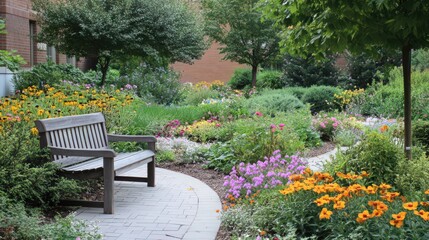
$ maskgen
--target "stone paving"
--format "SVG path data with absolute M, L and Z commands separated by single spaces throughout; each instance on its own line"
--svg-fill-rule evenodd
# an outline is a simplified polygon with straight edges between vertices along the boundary
M 321 155 L 314 157 L 305 159 L 308 161 L 309 167 L 312 171 L 321 171 L 323 170 L 323 166 L 326 162 L 331 160 L 331 158 L 332 156 L 333 158 L 338 150 L 336 147 L 335 149 L 331 151 Z M 344 151 L 348 148 L 346 147 L 341 147 L 341 151 Z
M 104 239 L 110 240 L 117 239 L 125 240 L 158 239 L 210 240 L 215 239 L 220 225 L 220 214 L 215 211 L 221 208 L 221 203 L 217 194 L 203 182 L 190 176 L 164 169 L 156 168 L 156 187 L 152 188 L 147 187 L 146 183 L 124 182 L 115 182 L 115 213 L 111 215 L 102 213 L 102 208 L 80 208 L 76 214 L 77 218 L 95 222 L 99 227 Z M 146 167 L 141 167 L 126 173 L 132 176 L 146 175 Z

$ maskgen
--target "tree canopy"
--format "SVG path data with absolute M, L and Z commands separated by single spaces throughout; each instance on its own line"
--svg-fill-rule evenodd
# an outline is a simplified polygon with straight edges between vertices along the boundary
M 41 31 L 38 36 L 40 40 L 56 47 L 58 51 L 69 55 L 97 57 L 103 74 L 102 85 L 104 84 L 105 76 L 112 58 L 120 56 L 132 56 L 149 57 L 158 56 L 169 59 L 170 62 L 189 62 L 200 57 L 206 48 L 203 31 L 195 14 L 182 3 L 178 1 L 159 0 L 155 1 L 141 0 L 126 0 L 122 1 L 110 0 L 65 0 L 61 1 L 45 0 L 34 0 L 34 8 L 38 15 L 38 21 L 41 27 Z
M 337 0 L 314 0 L 310 1 L 300 0 L 265 0 L 264 17 L 275 22 L 281 28 L 282 42 L 282 47 L 289 52 L 297 54 L 309 53 L 317 55 L 329 52 L 340 52 L 346 49 L 355 52 L 374 52 L 381 48 L 396 50 L 402 49 L 402 61 L 404 72 L 405 150 L 407 157 L 411 159 L 411 50 L 429 46 L 429 20 L 429 1 L 423 0 L 363 0 L 359 1 Z
M 250 0 L 246 1 L 238 0 L 202 0 L 203 12 L 206 22 L 206 33 L 213 40 L 222 44 L 221 53 L 225 53 L 225 59 L 252 66 L 252 85 L 256 86 L 256 74 L 258 66 L 262 63 L 269 60 L 278 54 L 278 45 L 279 39 L 276 32 L 273 28 L 273 21 L 267 21 L 261 22 L 262 11 L 258 7 L 258 0 Z

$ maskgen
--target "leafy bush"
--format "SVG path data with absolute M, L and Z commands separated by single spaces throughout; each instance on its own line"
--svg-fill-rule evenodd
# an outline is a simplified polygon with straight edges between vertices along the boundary
M 320 138 L 325 141 L 331 141 L 335 133 L 335 131 L 341 127 L 341 123 L 337 118 L 333 117 L 329 117 L 325 114 L 321 115 L 322 114 L 318 114 L 313 120 L 312 122 L 313 126 L 320 134 Z
M 419 157 L 414 157 L 413 160 L 403 159 L 400 160 L 396 169 L 397 174 L 396 185 L 398 189 L 402 193 L 406 196 L 413 197 L 418 197 L 422 198 L 425 190 L 429 189 L 429 173 L 427 170 L 429 166 L 429 158 L 424 154 Z
M 37 139 L 31 133 L 25 122 L 18 122 L 11 124 L 3 125 L 0 135 L 0 152 L 2 152 L 0 159 L 0 189 L 7 193 L 8 197 L 17 201 L 36 206 L 43 206 L 48 207 L 57 204 L 60 198 L 65 195 L 72 196 L 78 192 L 79 188 L 75 181 L 62 178 L 57 175 L 57 166 L 52 163 L 47 163 L 43 164 L 42 158 Z
M 106 86 L 111 85 L 113 85 L 119 89 L 119 88 L 123 87 L 128 83 L 121 82 L 120 79 L 120 74 L 119 70 L 118 70 L 110 68 L 109 69 L 106 74 L 106 78 L 105 83 Z M 85 73 L 85 75 L 89 82 L 84 83 L 96 85 L 100 85 L 101 81 L 102 75 L 101 71 L 97 71 L 91 70 Z
M 5 239 L 20 239 L 24 240 L 45 239 L 76 239 L 78 238 L 91 240 L 94 239 L 102 239 L 102 235 L 98 233 L 98 229 L 94 226 L 88 224 L 81 220 L 76 220 L 72 214 L 64 218 L 56 217 L 54 221 L 55 222 L 42 224 L 42 216 L 34 210 L 30 209 L 26 209 L 24 205 L 20 203 L 16 203 L 11 200 L 6 198 L 0 194 L 0 220 L 0 238 Z
M 193 105 L 195 106 L 201 104 L 204 100 L 209 99 L 215 99 L 220 97 L 220 93 L 218 91 L 207 88 L 199 88 L 201 89 L 196 89 L 192 91 L 189 92 L 184 99 L 184 104 L 189 105 Z
M 380 117 L 393 118 L 402 117 L 404 112 L 403 109 L 403 81 L 402 70 L 399 68 L 394 68 L 389 74 L 389 83 L 385 85 L 379 84 L 375 84 L 368 88 L 363 95 L 362 99 L 358 100 L 361 101 L 354 108 L 355 110 L 364 115 L 371 115 Z M 427 90 L 429 87 L 429 71 L 424 71 L 422 72 L 416 71 L 412 73 L 411 83 L 412 89 L 412 119 L 428 119 L 429 113 L 429 108 L 427 108 L 429 101 L 429 94 Z
M 298 109 L 304 107 L 304 105 L 299 99 L 292 95 L 288 94 L 273 94 L 269 91 L 265 91 L 263 95 L 260 95 L 249 98 L 246 102 L 246 107 L 252 112 L 256 112 L 258 111 L 269 114 L 280 112 L 286 112 Z
M 412 127 L 413 136 L 415 144 L 419 144 L 423 145 L 427 152 L 428 150 L 429 152 L 429 121 L 419 120 L 421 119 L 418 120 L 413 122 Z
M 353 146 L 344 153 L 340 151 L 337 154 L 333 163 L 339 167 L 339 168 L 335 170 L 339 170 L 343 167 L 348 171 L 354 172 L 367 171 L 370 175 L 368 182 L 377 184 L 387 182 L 391 183 L 395 182 L 396 174 L 396 167 L 401 160 L 403 159 L 404 155 L 401 148 L 395 144 L 391 138 L 386 134 L 373 131 L 364 136 L 361 142 L 357 145 Z
M 405 200 L 387 184 L 374 185 L 362 184 L 368 174 L 363 171 L 360 175 L 337 173 L 337 179 L 326 173 L 314 172 L 306 170 L 304 174 L 291 176 L 291 183 L 281 188 L 267 189 L 244 200 L 229 199 L 227 204 L 224 208 L 224 216 L 226 227 L 241 236 L 283 239 L 293 232 L 296 239 L 411 239 L 424 239 L 429 237 L 425 227 L 429 218 L 427 211 L 428 202 L 414 202 Z
M 270 70 L 265 70 L 258 73 L 257 78 L 257 84 L 256 84 L 258 88 L 262 88 L 279 89 L 286 87 L 286 83 L 282 77 L 282 72 L 278 71 Z
M 212 145 L 206 155 L 207 159 L 210 161 L 208 167 L 220 170 L 226 173 L 230 172 L 233 166 L 240 162 L 253 163 L 271 154 L 274 150 L 279 149 L 284 154 L 293 154 L 304 149 L 305 144 L 304 141 L 300 140 L 299 136 L 290 125 L 285 125 L 284 123 L 267 125 L 266 123 L 264 124 L 257 123 L 251 128 L 247 129 L 245 133 L 240 133 L 240 131 L 234 134 L 231 140 L 221 143 L 217 143 Z
M 168 138 L 159 137 L 157 140 L 157 150 L 162 151 L 169 151 L 174 153 L 175 157 L 174 161 L 178 163 L 190 163 L 201 162 L 204 160 L 203 156 L 203 152 L 209 148 L 209 145 L 205 144 L 201 144 L 191 141 L 186 138 L 179 137 L 177 138 Z
M 316 59 L 312 57 L 303 58 L 288 56 L 286 56 L 284 62 L 283 70 L 284 72 L 284 82 L 286 82 L 288 86 L 294 86 L 309 87 L 315 85 L 321 85 L 338 86 L 338 70 L 334 67 L 335 58 L 333 57 L 328 58 L 324 61 L 320 62 L 316 61 Z
M 413 70 L 421 71 L 428 70 L 429 68 L 429 50 L 427 49 L 417 49 L 412 52 L 412 66 Z
M 252 73 L 251 69 L 236 69 L 228 84 L 232 89 L 243 89 L 247 86 L 251 86 L 252 80 Z
M 351 55 L 347 57 L 347 67 L 349 78 L 347 82 L 343 82 L 342 86 L 347 89 L 363 88 L 364 89 L 366 88 L 374 82 L 386 82 L 387 80 L 385 75 L 392 67 L 396 66 L 400 66 L 401 62 L 401 54 L 398 52 L 390 53 L 380 50 L 378 56 L 372 56 L 368 54 L 364 53 L 357 55 Z
M 82 72 L 77 68 L 71 65 L 67 64 L 56 64 L 52 62 L 48 62 L 46 63 L 42 63 L 35 66 L 30 70 L 24 70 L 19 72 L 14 76 L 13 81 L 16 90 L 22 90 L 31 86 L 35 86 L 41 88 L 47 84 L 51 86 L 59 84 L 63 81 L 70 81 L 74 83 L 81 83 L 88 82 L 88 79 L 83 72 Z
M 325 86 L 313 86 L 308 89 L 301 99 L 304 103 L 308 103 L 311 104 L 311 110 L 313 113 L 323 111 L 331 111 L 337 109 L 339 109 L 339 107 L 335 102 L 335 94 L 340 94 L 341 90 L 335 87 Z
M 155 68 L 148 66 L 139 66 L 130 76 L 122 76 L 120 80 L 122 83 L 120 84 L 128 84 L 137 86 L 137 94 L 142 98 L 147 101 L 162 104 L 168 105 L 177 103 L 181 101 L 183 97 L 181 84 L 179 80 L 179 74 L 175 72 L 171 69 L 166 69 L 161 67 Z

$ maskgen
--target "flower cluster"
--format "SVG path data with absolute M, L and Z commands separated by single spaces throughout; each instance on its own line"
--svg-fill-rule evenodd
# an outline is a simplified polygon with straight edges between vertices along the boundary
M 322 140 L 331 140 L 334 134 L 335 130 L 337 130 L 341 125 L 341 123 L 337 118 L 333 117 L 329 117 L 325 114 L 323 115 L 318 115 L 312 120 L 312 124 L 315 129 L 319 132 Z
M 290 175 L 302 173 L 306 166 L 308 164 L 297 156 L 286 156 L 282 157 L 279 150 L 275 150 L 271 157 L 266 157 L 263 161 L 259 161 L 256 163 L 240 163 L 238 167 L 233 167 L 232 171 L 225 178 L 224 186 L 227 188 L 228 197 L 239 198 L 252 195 L 261 189 L 272 188 L 276 186 L 288 183 Z
M 352 101 L 363 93 L 364 93 L 364 89 L 356 89 L 352 90 L 345 90 L 339 94 L 334 94 L 335 102 L 343 108 L 343 109 L 352 102 Z
M 156 137 L 172 137 L 176 134 L 177 130 L 181 125 L 181 122 L 177 119 L 173 120 L 172 120 L 165 125 L 162 129 L 155 134 Z
M 41 90 L 33 86 L 22 90 L 18 95 L 13 98 L 0 98 L 0 125 L 23 120 L 23 121 L 31 123 L 36 119 L 49 118 L 94 112 L 104 112 L 108 113 L 117 110 L 126 105 L 131 104 L 134 100 L 133 96 L 118 90 L 110 91 L 91 89 L 81 89 L 71 86 L 60 89 L 48 86 Z M 33 134 L 38 134 L 32 129 Z
M 385 214 L 389 209 L 388 204 L 395 204 L 396 201 L 403 201 L 402 208 L 408 211 L 411 211 L 425 221 L 429 221 L 429 212 L 422 209 L 418 210 L 418 206 L 429 207 L 429 202 L 406 202 L 405 198 L 400 196 L 400 193 L 388 191 L 392 188 L 389 184 L 384 184 L 367 186 L 361 185 L 353 182 L 364 178 L 368 176 L 365 171 L 358 175 L 352 174 L 337 173 L 339 180 L 347 180 L 352 182 L 350 185 L 341 185 L 335 182 L 334 177 L 327 173 L 313 172 L 307 168 L 303 174 L 291 175 L 289 178 L 292 182 L 283 189 L 278 192 L 283 195 L 290 195 L 302 191 L 309 191 L 315 193 L 320 196 L 313 201 L 318 207 L 323 207 L 319 214 L 319 219 L 330 219 L 334 214 L 335 209 L 339 211 L 345 209 L 350 201 L 354 198 L 362 198 L 370 195 L 374 200 L 367 201 L 369 208 L 357 213 L 356 222 L 361 224 L 372 218 L 379 218 Z M 399 228 L 403 226 L 407 211 L 403 211 L 391 214 L 390 225 Z M 429 189 L 424 193 L 429 194 Z

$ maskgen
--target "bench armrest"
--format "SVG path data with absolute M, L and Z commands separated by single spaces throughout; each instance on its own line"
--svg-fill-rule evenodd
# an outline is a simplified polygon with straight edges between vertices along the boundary
M 113 150 L 109 149 L 85 149 L 69 148 L 53 147 L 49 147 L 50 150 L 53 155 L 73 156 L 92 157 L 103 157 L 112 158 L 116 156 L 117 155 Z
M 155 137 L 154 136 L 138 135 L 123 135 L 109 134 L 107 135 L 109 143 L 110 142 L 128 141 L 131 142 L 155 142 L 157 141 Z

